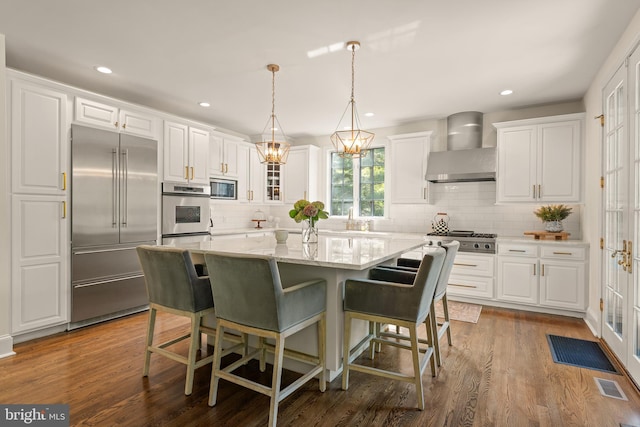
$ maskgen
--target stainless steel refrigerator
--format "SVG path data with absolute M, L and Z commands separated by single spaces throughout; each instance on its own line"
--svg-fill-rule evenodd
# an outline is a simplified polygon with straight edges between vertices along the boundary
M 145 138 L 76 125 L 72 125 L 71 146 L 72 174 L 71 178 L 72 282 L 71 327 L 80 326 L 135 311 L 144 308 L 148 303 L 144 279 L 135 249 L 139 244 L 156 244 L 158 233 L 158 210 L 159 188 L 157 172 L 157 141 Z

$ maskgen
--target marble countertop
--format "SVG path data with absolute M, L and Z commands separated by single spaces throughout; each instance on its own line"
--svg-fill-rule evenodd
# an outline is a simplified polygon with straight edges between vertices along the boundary
M 339 231 L 332 232 L 328 230 L 319 234 L 319 240 L 317 244 L 303 244 L 299 234 L 290 234 L 286 244 L 277 244 L 274 237 L 270 235 L 257 237 L 217 240 L 215 238 L 205 242 L 185 243 L 176 246 L 201 254 L 210 251 L 215 251 L 239 254 L 255 254 L 272 256 L 279 262 L 355 270 L 364 270 L 397 257 L 404 253 L 424 245 L 425 241 L 421 234 Z

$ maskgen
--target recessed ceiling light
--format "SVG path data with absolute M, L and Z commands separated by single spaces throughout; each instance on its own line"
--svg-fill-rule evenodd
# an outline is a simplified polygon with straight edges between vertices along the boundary
M 94 68 L 99 72 L 105 74 L 111 74 L 112 72 L 113 71 L 109 68 L 104 66 L 98 66 Z
M 208 102 L 201 102 L 198 104 L 202 107 L 210 107 L 210 103 Z
M 374 113 L 370 112 L 363 114 L 367 117 L 371 117 L 374 116 Z
M 513 90 L 507 89 L 504 90 L 500 92 L 501 93 L 499 94 L 503 96 L 510 95 L 513 93 Z

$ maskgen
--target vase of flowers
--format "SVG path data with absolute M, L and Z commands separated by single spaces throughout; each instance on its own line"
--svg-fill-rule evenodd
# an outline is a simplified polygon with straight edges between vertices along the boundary
M 572 208 L 566 206 L 562 204 L 557 205 L 552 205 L 542 206 L 533 213 L 545 223 L 545 231 L 552 232 L 559 232 L 563 231 L 563 227 L 562 220 L 566 219 L 572 212 Z
M 318 235 L 317 222 L 321 219 L 326 219 L 329 215 L 324 209 L 324 203 L 317 201 L 311 202 L 303 199 L 297 201 L 288 215 L 298 223 L 302 222 L 303 226 L 302 231 L 302 243 L 318 243 Z

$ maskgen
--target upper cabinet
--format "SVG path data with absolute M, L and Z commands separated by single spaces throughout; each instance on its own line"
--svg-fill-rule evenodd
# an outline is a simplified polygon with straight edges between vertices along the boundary
M 166 121 L 164 127 L 164 180 L 166 181 L 199 184 L 209 184 L 209 171 L 208 167 L 209 155 L 209 132 L 204 130 L 188 126 L 184 124 Z
M 428 157 L 430 149 L 430 140 L 432 132 L 431 131 L 391 136 L 387 137 L 391 142 L 391 189 L 390 194 L 392 203 L 428 203 L 429 198 L 428 189 L 428 182 L 425 178 Z
M 67 176 L 69 164 L 68 155 L 68 146 L 67 95 L 47 87 L 16 79 L 11 79 L 11 134 L 12 156 L 12 189 L 14 193 L 49 195 L 64 195 L 67 189 Z
M 79 123 L 83 123 L 107 129 L 154 139 L 158 139 L 157 130 L 158 118 L 138 112 L 118 108 L 118 107 L 79 97 L 75 97 L 75 121 Z
M 497 202 L 555 202 L 562 203 L 582 201 L 580 180 L 582 175 L 582 134 L 584 113 L 574 114 L 497 123 L 493 123 L 498 133 Z
M 307 146 L 297 146 L 291 147 L 286 165 L 283 166 L 285 172 L 283 186 L 283 195 L 282 199 L 285 204 L 294 204 L 297 200 L 304 199 L 311 201 L 318 200 L 319 196 L 318 191 L 318 184 L 319 168 L 318 170 L 320 148 L 308 144 Z
M 244 160 L 239 152 L 239 147 L 243 144 L 243 140 L 239 138 L 213 132 L 211 136 L 209 168 L 209 174 L 213 176 L 238 177 L 241 166 L 239 163 Z

